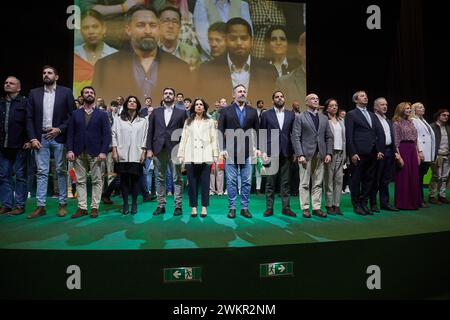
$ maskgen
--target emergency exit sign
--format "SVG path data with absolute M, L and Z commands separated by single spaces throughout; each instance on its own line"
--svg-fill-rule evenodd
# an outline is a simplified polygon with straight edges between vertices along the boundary
M 201 268 L 199 267 L 178 267 L 176 268 L 165 268 L 164 271 L 164 282 L 198 282 L 202 280 L 201 277 Z
M 284 276 L 293 276 L 293 262 L 273 262 L 275 263 L 260 264 L 260 277 L 263 278 L 277 277 Z

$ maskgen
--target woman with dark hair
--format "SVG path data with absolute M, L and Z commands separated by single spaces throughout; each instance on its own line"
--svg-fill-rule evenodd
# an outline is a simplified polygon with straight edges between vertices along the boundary
M 190 116 L 186 121 L 183 130 L 178 152 L 178 158 L 181 163 L 185 163 L 185 167 L 187 171 L 189 190 L 189 202 L 192 209 L 191 214 L 192 217 L 197 217 L 197 211 L 198 201 L 197 190 L 198 184 L 200 181 L 202 198 L 202 208 L 201 217 L 206 217 L 209 204 L 209 192 L 211 164 L 217 162 L 219 154 L 216 130 L 214 120 L 209 118 L 207 114 L 208 105 L 202 98 L 198 98 L 193 101 L 190 112 Z
M 418 136 L 417 131 L 411 119 L 412 111 L 411 103 L 403 102 L 396 107 L 395 114 L 393 118 L 393 125 L 396 151 L 401 157 L 397 159 L 398 169 L 395 175 L 395 207 L 399 209 L 408 210 L 416 210 L 421 207 L 423 201 L 420 189 L 419 178 L 419 168 L 420 158 L 418 144 Z
M 288 59 L 288 50 L 289 46 L 287 36 L 288 31 L 286 27 L 280 25 L 278 26 L 272 26 L 267 32 L 265 36 L 265 59 L 277 69 L 278 75 L 280 77 L 289 74 L 293 70 L 299 66 L 299 62 L 292 59 Z
M 115 163 L 116 172 L 120 174 L 120 183 L 123 200 L 123 207 L 122 212 L 125 216 L 129 213 L 128 196 L 131 191 L 132 200 L 131 215 L 137 214 L 137 198 L 139 191 L 139 181 L 140 177 L 143 173 L 143 166 L 146 156 L 146 145 L 148 126 L 148 122 L 146 118 L 139 116 L 141 105 L 137 97 L 133 96 L 129 96 L 126 100 L 120 116 L 115 119 L 112 129 L 112 156 Z
M 329 119 L 330 128 L 333 133 L 334 138 L 332 160 L 331 162 L 325 165 L 324 186 L 325 184 L 325 199 L 327 214 L 334 215 L 342 215 L 340 208 L 340 203 L 343 183 L 344 165 L 346 161 L 346 150 L 345 127 L 344 121 L 339 116 L 339 107 L 336 99 L 330 99 L 325 102 L 325 106 L 323 112 Z

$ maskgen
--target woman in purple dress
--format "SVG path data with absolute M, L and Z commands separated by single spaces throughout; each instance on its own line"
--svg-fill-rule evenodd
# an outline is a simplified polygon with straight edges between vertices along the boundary
M 401 168 L 398 165 L 395 177 L 395 207 L 399 209 L 408 210 L 416 210 L 421 207 L 422 199 L 418 177 L 419 173 L 419 165 L 420 161 L 418 145 L 417 143 L 418 137 L 417 131 L 411 119 L 412 109 L 410 103 L 402 102 L 396 108 L 393 120 L 394 122 L 393 126 L 394 130 L 395 142 L 396 147 L 401 159 L 404 164 Z

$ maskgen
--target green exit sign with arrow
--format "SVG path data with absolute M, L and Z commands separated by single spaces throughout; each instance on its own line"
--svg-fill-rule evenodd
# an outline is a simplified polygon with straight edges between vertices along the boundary
M 202 281 L 201 276 L 201 268 L 199 267 L 179 267 L 177 268 L 165 268 L 164 271 L 164 282 L 198 282 Z
M 293 276 L 293 262 L 274 262 L 276 263 L 260 264 L 260 277 L 263 278 L 275 277 L 286 276 Z

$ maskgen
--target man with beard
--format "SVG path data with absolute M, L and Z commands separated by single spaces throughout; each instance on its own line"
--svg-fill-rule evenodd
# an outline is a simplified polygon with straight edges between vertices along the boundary
M 233 90 L 238 84 L 242 84 L 247 88 L 249 100 L 270 100 L 270 92 L 274 92 L 276 78 L 279 77 L 275 67 L 264 61 L 251 56 L 253 36 L 250 24 L 245 20 L 241 18 L 233 18 L 226 23 L 226 41 L 228 50 L 228 54 L 222 55 L 200 66 L 198 80 L 198 90 L 205 97 L 207 101 L 213 101 L 219 97 L 229 97 Z
M 126 32 L 130 39 L 130 47 L 97 61 L 95 68 L 92 85 L 97 91 L 98 95 L 109 101 L 118 94 L 124 94 L 142 97 L 151 97 L 160 92 L 168 85 L 188 94 L 190 93 L 190 81 L 186 81 L 186 77 L 189 73 L 189 68 L 187 64 L 173 55 L 169 54 L 158 48 L 160 24 L 156 11 L 152 8 L 141 5 L 136 5 L 127 12 Z
M 67 189 L 66 163 L 64 160 L 64 148 L 66 141 L 66 133 L 69 120 L 75 105 L 71 89 L 55 84 L 59 78 L 57 70 L 53 67 L 49 66 L 44 66 L 43 71 L 43 77 L 44 87 L 39 87 L 30 91 L 27 108 L 27 130 L 30 141 L 35 152 L 35 157 L 37 168 L 37 190 L 36 194 L 37 202 L 37 208 L 28 218 L 33 219 L 46 214 L 45 210 L 48 182 L 48 178 L 50 158 L 50 153 L 53 152 L 56 165 L 56 170 L 58 178 L 59 194 L 59 204 L 58 217 L 64 217 L 67 213 L 66 207 Z
M 241 180 L 241 215 L 246 218 L 252 218 L 249 208 L 249 198 L 251 189 L 252 167 L 252 156 L 260 157 L 260 152 L 257 148 L 257 132 L 259 129 L 259 120 L 256 110 L 247 104 L 247 90 L 244 85 L 240 84 L 233 89 L 234 101 L 232 105 L 222 109 L 218 123 L 218 128 L 224 137 L 223 148 L 220 156 L 226 159 L 226 166 L 227 188 L 229 203 L 229 212 L 228 217 L 233 220 L 236 216 L 236 203 L 238 191 L 238 174 L 240 174 Z
M 172 160 L 172 150 L 179 141 L 172 141 L 172 133 L 176 130 L 182 130 L 187 116 L 185 110 L 175 109 L 175 90 L 171 88 L 165 88 L 163 91 L 163 103 L 162 107 L 155 109 L 149 117 L 149 122 L 147 140 L 147 157 L 153 160 L 158 172 L 157 193 L 157 198 L 158 206 L 152 215 L 160 215 L 165 213 L 166 197 L 166 177 L 168 165 L 172 166 L 174 189 L 174 193 L 175 207 L 174 216 L 178 216 L 182 214 L 182 194 L 183 182 L 181 174 L 181 165 L 175 164 Z
M 21 85 L 20 81 L 15 77 L 9 76 L 4 83 L 5 98 L 0 98 L 0 197 L 2 205 L 0 209 L 0 214 L 19 215 L 25 213 L 25 205 L 27 197 L 27 184 L 26 171 L 27 149 L 30 149 L 31 144 L 27 142 L 28 140 L 26 129 L 26 110 L 27 100 L 24 96 L 20 95 Z M 15 183 L 12 181 L 15 176 Z M 16 208 L 13 210 L 14 204 Z
M 95 107 L 95 90 L 91 87 L 84 87 L 81 92 L 84 99 L 84 105 L 79 109 L 74 111 L 70 120 L 68 128 L 67 141 L 67 159 L 74 163 L 74 167 L 76 176 L 76 188 L 78 195 L 78 209 L 74 215 L 70 218 L 78 218 L 87 215 L 87 188 L 86 188 L 88 172 L 90 172 L 92 181 L 92 195 L 91 218 L 97 218 L 99 213 L 98 210 L 101 198 L 103 185 L 103 164 L 106 160 L 107 155 L 111 141 L 111 129 L 107 113 Z
M 267 177 L 266 186 L 266 203 L 267 209 L 264 214 L 265 218 L 273 215 L 274 196 L 278 177 L 280 180 L 280 191 L 282 199 L 282 214 L 291 217 L 296 217 L 295 213 L 290 210 L 290 180 L 293 151 L 291 140 L 291 136 L 295 117 L 294 113 L 285 109 L 285 99 L 282 91 L 275 91 L 272 98 L 274 107 L 266 112 L 262 113 L 260 121 L 260 130 L 267 130 L 267 141 L 266 152 L 263 152 L 263 160 L 267 161 L 270 156 L 272 165 L 269 170 L 277 169 L 277 171 Z M 274 143 L 278 145 L 278 150 L 272 150 L 272 138 L 279 140 Z M 272 136 L 272 130 L 275 130 L 276 134 Z M 274 168 L 274 164 L 277 164 Z

